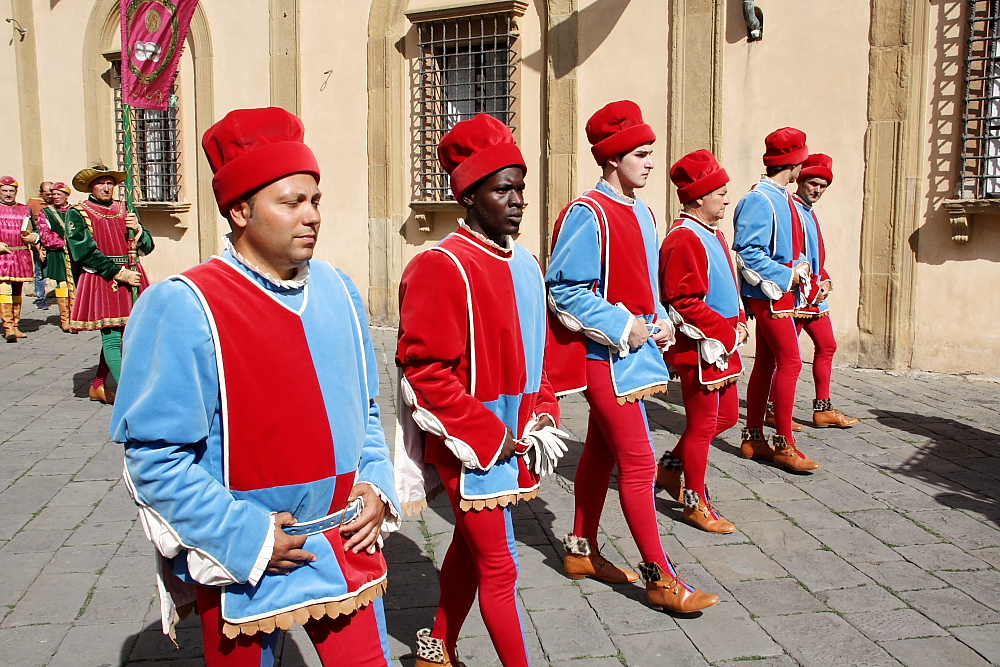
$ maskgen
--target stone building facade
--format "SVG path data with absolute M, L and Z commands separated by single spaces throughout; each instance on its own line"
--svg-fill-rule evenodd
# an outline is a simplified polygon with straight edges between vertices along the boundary
M 992 0 L 871 0 L 862 4 L 805 0 L 201 0 L 192 23 L 170 112 L 136 118 L 139 209 L 158 246 L 145 265 L 158 280 L 214 254 L 227 227 L 213 203 L 210 171 L 198 145 L 202 132 L 232 108 L 279 105 L 301 115 L 323 171 L 324 227 L 317 253 L 350 273 L 362 289 L 375 323 L 393 324 L 398 281 L 407 260 L 454 229 L 460 211 L 445 195 L 430 147 L 447 125 L 478 110 L 498 114 L 512 126 L 529 163 L 527 208 L 520 240 L 544 260 L 550 228 L 565 203 L 599 178 L 583 129 L 590 114 L 608 101 L 627 98 L 637 101 L 658 135 L 655 175 L 641 195 L 659 218 L 662 234 L 677 205 L 666 173 L 671 161 L 701 146 L 714 150 L 731 175 L 734 201 L 760 177 L 764 135 L 786 124 L 806 131 L 811 149 L 834 157 L 836 180 L 818 207 L 835 287 L 831 300 L 841 365 L 1000 374 L 1000 199 L 994 199 L 991 174 L 1000 172 L 1000 149 L 993 158 L 993 119 L 1000 116 L 1000 72 L 994 72 L 998 3 Z M 11 40 L 0 49 L 0 124 L 5 128 L 0 170 L 22 181 L 25 197 L 41 179 L 66 181 L 87 162 L 120 160 L 120 123 L 116 124 L 116 68 L 120 57 L 119 0 L 10 0 Z M 764 19 L 762 39 L 751 41 L 748 16 Z

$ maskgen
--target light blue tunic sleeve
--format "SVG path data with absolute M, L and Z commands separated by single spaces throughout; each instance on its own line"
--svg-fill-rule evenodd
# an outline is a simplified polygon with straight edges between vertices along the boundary
M 615 306 L 592 290 L 595 285 L 602 289 L 602 253 L 600 232 L 595 214 L 585 206 L 579 205 L 572 208 L 566 215 L 546 273 L 546 283 L 549 290 L 550 306 L 564 325 L 571 330 L 581 330 L 590 338 L 601 344 L 619 347 L 624 342 L 627 351 L 627 339 L 633 316 L 626 310 Z
M 765 194 L 755 191 L 751 191 L 739 201 L 734 218 L 734 239 L 733 248 L 741 260 L 742 266 L 756 273 L 761 280 L 773 282 L 783 293 L 792 289 L 793 269 L 773 260 L 771 251 L 775 212 L 769 199 Z
M 358 316 L 363 339 L 366 366 L 369 401 L 368 421 L 366 435 L 358 471 L 358 481 L 367 482 L 375 486 L 390 503 L 395 517 L 400 517 L 400 506 L 395 489 L 394 470 L 381 421 L 379 407 L 374 399 L 379 392 L 378 364 L 367 318 L 365 305 L 357 287 L 347 275 L 338 269 L 337 272 L 346 284 Z
M 240 584 L 260 575 L 264 547 L 273 541 L 271 513 L 247 501 L 235 499 L 224 484 L 220 389 L 214 346 L 208 319 L 196 294 L 181 280 L 168 280 L 149 288 L 137 302 L 124 336 L 122 373 L 111 424 L 112 439 L 124 444 L 127 480 L 139 506 L 156 514 L 152 521 L 162 521 L 166 544 L 174 538 L 186 549 L 196 551 L 204 563 L 213 563 L 224 570 L 219 582 L 229 578 Z M 163 553 L 171 558 L 177 553 Z

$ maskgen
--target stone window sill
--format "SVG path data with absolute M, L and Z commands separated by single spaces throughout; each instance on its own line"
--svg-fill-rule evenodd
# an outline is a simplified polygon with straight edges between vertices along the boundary
M 453 200 L 447 200 L 443 201 L 411 201 L 409 205 L 415 214 L 415 219 L 418 225 L 418 230 L 422 232 L 430 232 L 433 228 L 433 219 L 435 214 L 440 213 L 448 213 L 457 215 L 461 215 L 465 213 L 465 207 L 458 202 Z
M 192 206 L 191 202 L 157 202 L 137 201 L 133 204 L 140 214 L 143 212 L 160 212 L 169 214 L 188 213 Z M 181 220 L 173 225 L 178 228 L 188 228 L 187 221 Z
M 952 240 L 958 242 L 968 242 L 971 235 L 972 222 L 977 214 L 1000 215 L 1000 199 L 956 199 L 943 201 L 942 206 L 949 213 L 952 230 Z

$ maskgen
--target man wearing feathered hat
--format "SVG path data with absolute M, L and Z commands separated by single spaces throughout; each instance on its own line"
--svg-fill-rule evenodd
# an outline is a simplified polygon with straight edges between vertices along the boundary
M 767 173 L 738 203 L 734 218 L 734 248 L 741 277 L 741 295 L 747 305 L 748 315 L 756 321 L 756 354 L 747 392 L 747 418 L 742 437 L 741 454 L 746 458 L 767 460 L 796 473 L 819 469 L 820 464 L 808 458 L 795 443 L 792 416 L 796 387 L 802 365 L 794 314 L 805 302 L 805 294 L 809 293 L 810 273 L 806 253 L 804 228 L 796 207 L 786 187 L 797 178 L 808 155 L 805 132 L 786 126 L 765 137 L 764 165 Z M 772 448 L 764 437 L 763 431 L 769 395 L 773 398 L 775 426 Z
M 12 176 L 2 176 L 0 180 L 0 312 L 2 316 L 5 338 L 9 344 L 27 336 L 19 328 L 22 303 L 22 291 L 24 283 L 33 281 L 34 267 L 31 249 L 39 240 L 39 235 L 32 230 L 31 213 L 29 207 L 16 201 L 18 183 Z
M 401 280 L 399 341 L 395 360 L 401 371 L 401 398 L 411 412 L 401 415 L 406 443 L 405 454 L 397 449 L 396 462 L 401 500 L 415 510 L 426 505 L 427 494 L 442 482 L 455 514 L 455 532 L 441 568 L 439 605 L 433 629 L 418 632 L 417 667 L 457 666 L 456 645 L 463 624 L 477 595 L 485 624 L 503 666 L 527 667 L 529 651 L 517 602 L 518 558 L 512 535 L 512 506 L 537 495 L 541 474 L 550 473 L 565 449 L 555 428 L 559 413 L 557 400 L 544 373 L 543 358 L 547 331 L 544 281 L 537 260 L 511 237 L 519 232 L 523 212 L 526 164 L 508 126 L 491 116 L 482 114 L 456 124 L 441 140 L 437 153 L 450 178 L 453 195 L 467 210 L 458 230 L 410 262 Z
M 553 334 L 547 353 L 548 372 L 558 395 L 583 390 L 591 410 L 588 433 L 574 482 L 576 513 L 573 531 L 563 539 L 567 551 L 563 565 L 569 578 L 591 577 L 614 584 L 638 581 L 638 573 L 614 566 L 598 552 L 598 528 L 613 469 L 618 468 L 618 494 L 625 518 L 642 560 L 639 567 L 646 582 L 647 601 L 652 607 L 690 613 L 716 604 L 720 598 L 696 589 L 679 578 L 662 545 L 654 498 L 657 463 L 641 398 L 667 390 L 669 374 L 661 352 L 673 342 L 674 329 L 660 300 L 657 276 L 658 240 L 655 219 L 649 207 L 636 197 L 636 190 L 644 187 L 654 165 L 651 157 L 656 134 L 643 120 L 638 105 L 628 100 L 607 104 L 589 119 L 586 129 L 596 163 L 603 170 L 599 184 L 568 205 L 554 227 L 552 256 L 546 273 Z
M 69 186 L 62 182 L 51 183 L 51 203 L 40 209 L 36 215 L 36 225 L 42 237 L 41 242 L 46 252 L 44 271 L 44 278 L 53 280 L 56 284 L 55 295 L 60 317 L 60 325 L 64 332 L 70 332 L 70 316 L 75 285 L 70 259 L 66 249 L 67 228 L 66 216 L 70 208 L 68 201 L 71 190 Z
M 667 360 L 680 377 L 686 424 L 684 432 L 672 452 L 665 453 L 658 467 L 657 482 L 685 506 L 683 516 L 688 523 L 708 532 L 727 534 L 737 528 L 720 515 L 712 505 L 705 481 L 711 442 L 719 434 L 737 424 L 739 417 L 739 399 L 736 382 L 743 372 L 742 359 L 737 348 L 747 340 L 748 332 L 727 242 L 719 226 L 728 205 L 728 175 L 710 151 L 702 149 L 681 157 L 670 170 L 670 177 L 676 188 L 683 210 L 667 234 L 660 251 L 660 274 L 662 299 L 677 330 L 677 342 L 667 352 Z
M 814 343 L 814 355 L 812 369 L 815 392 L 813 403 L 813 424 L 818 427 L 831 427 L 848 428 L 857 424 L 860 420 L 845 415 L 832 407 L 830 391 L 833 359 L 837 349 L 836 339 L 829 314 L 830 308 L 828 298 L 833 288 L 832 280 L 826 269 L 826 250 L 820 225 L 814 207 L 833 181 L 833 159 L 826 154 L 813 154 L 808 156 L 797 179 L 797 189 L 793 199 L 804 224 L 807 256 L 810 266 L 810 293 L 805 295 L 806 303 L 796 311 L 795 320 L 800 333 L 803 329 Z
M 91 400 L 114 403 L 114 393 L 105 385 L 109 374 L 117 382 L 119 378 L 123 330 L 129 319 L 135 299 L 149 284 L 139 258 L 152 252 L 154 245 L 151 235 L 142 225 L 136 214 L 128 209 L 124 202 L 115 200 L 115 188 L 125 181 L 125 173 L 108 169 L 102 163 L 76 173 L 72 181 L 75 190 L 89 195 L 86 200 L 70 208 L 65 216 L 68 246 L 71 257 L 81 269 L 76 288 L 69 326 L 75 330 L 100 331 L 102 348 L 99 365 L 89 391 Z
M 201 143 L 214 174 L 213 186 L 219 209 L 233 228 L 221 255 L 152 287 L 138 302 L 126 336 L 121 382 L 111 426 L 112 437 L 125 445 L 125 478 L 149 537 L 159 551 L 161 615 L 165 634 L 194 606 L 200 615 L 206 667 L 239 667 L 272 663 L 282 632 L 296 623 L 303 625 L 325 666 L 387 666 L 390 659 L 381 597 L 386 587 L 386 563 L 380 549 L 382 532 L 398 527 L 399 511 L 393 487 L 393 471 L 375 399 L 379 390 L 378 367 L 361 296 L 350 278 L 327 263 L 312 259 L 320 228 L 319 166 L 303 137 L 302 121 L 282 108 L 235 109 L 206 132 Z

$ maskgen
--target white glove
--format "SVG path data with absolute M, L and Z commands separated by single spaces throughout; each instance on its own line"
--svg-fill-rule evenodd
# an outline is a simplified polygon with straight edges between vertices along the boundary
M 546 426 L 538 430 L 529 430 L 533 428 L 536 422 L 532 421 L 528 426 L 528 431 L 521 442 L 532 445 L 526 455 L 528 465 L 540 476 L 546 476 L 553 473 L 558 462 L 568 450 L 562 439 L 570 435 L 552 426 Z

